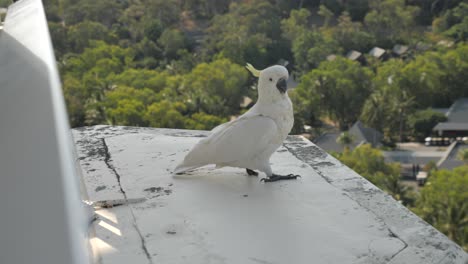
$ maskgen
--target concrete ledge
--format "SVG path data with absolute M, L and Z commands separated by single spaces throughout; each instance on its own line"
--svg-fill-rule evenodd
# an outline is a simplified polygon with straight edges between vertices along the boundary
M 293 173 L 303 175 L 300 180 L 266 184 L 260 183 L 257 177 L 247 176 L 244 170 L 233 168 L 214 170 L 203 168 L 184 176 L 171 176 L 172 170 L 190 148 L 208 132 L 197 131 L 104 126 L 78 128 L 73 131 L 81 166 L 90 198 L 102 205 L 114 204 L 109 208 L 102 208 L 96 211 L 99 218 L 95 223 L 96 236 L 92 239 L 96 260 L 102 263 L 458 263 L 467 263 L 468 256 L 460 247 L 387 195 L 312 143 L 300 137 L 291 136 L 272 158 L 273 170 L 279 173 Z

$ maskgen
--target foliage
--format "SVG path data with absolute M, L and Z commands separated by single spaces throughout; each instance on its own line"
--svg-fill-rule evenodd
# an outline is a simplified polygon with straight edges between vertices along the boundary
M 378 187 L 389 193 L 397 200 L 401 200 L 405 203 L 410 202 L 408 198 L 408 190 L 400 182 L 400 167 L 398 163 L 386 163 L 382 154 L 379 150 L 372 148 L 370 144 L 364 144 L 351 151 L 349 149 L 345 149 L 343 153 L 335 155 L 339 160 Z
M 189 44 L 183 33 L 178 30 L 174 29 L 166 29 L 162 34 L 158 40 L 158 43 L 162 46 L 164 53 L 164 55 L 168 60 L 177 59 L 179 50 L 184 50 L 189 48 Z
M 352 134 L 351 134 L 347 131 L 343 132 L 339 136 L 336 141 L 340 144 L 344 146 L 346 148 L 344 149 L 349 149 L 349 146 L 354 142 L 354 138 Z
M 374 46 L 375 42 L 375 37 L 364 29 L 362 23 L 358 22 L 352 22 L 350 15 L 345 11 L 338 19 L 338 26 L 333 29 L 333 36 L 341 47 L 345 47 L 349 50 L 358 50 L 363 51 L 370 50 Z
M 196 66 L 193 71 L 184 77 L 184 81 L 179 90 L 183 97 L 185 97 L 187 104 L 197 112 L 201 112 L 222 117 L 227 117 L 239 110 L 239 106 L 242 96 L 247 93 L 247 81 L 248 73 L 244 68 L 225 59 L 221 59 L 208 63 L 203 63 Z
M 304 94 L 304 100 L 309 100 L 314 97 L 313 101 L 319 105 L 319 109 L 327 114 L 334 120 L 338 122 L 340 128 L 346 128 L 356 121 L 361 111 L 365 98 L 367 98 L 371 92 L 371 79 L 372 73 L 366 68 L 359 67 L 357 62 L 338 57 L 333 61 L 327 61 L 322 63 L 318 68 L 311 71 L 302 77 L 301 82 L 296 90 L 304 90 L 299 93 Z
M 395 136 L 398 135 L 399 140 L 403 142 L 407 116 L 414 111 L 415 103 L 415 96 L 412 94 L 414 91 L 411 86 L 404 85 L 404 78 L 402 69 L 405 65 L 403 61 L 399 60 L 390 60 L 380 67 L 372 82 L 376 88 L 373 92 L 367 99 L 364 105 L 361 117 L 364 123 L 379 130 L 384 132 L 384 134 L 389 141 L 396 140 Z
M 0 7 L 5 7 L 5 8 L 9 6 L 11 3 L 11 1 L 9 0 L 0 0 Z
M 467 45 L 459 42 L 453 49 L 436 49 L 417 55 L 406 61 L 371 62 L 370 68 L 346 61 L 339 57 L 352 49 L 365 52 L 375 45 L 390 47 L 397 42 L 414 42 L 413 28 L 420 22 L 414 19 L 419 10 L 435 19 L 436 39 L 448 35 L 460 42 L 463 38 L 466 4 L 461 1 L 441 1 L 430 6 L 423 1 L 382 0 L 376 1 L 361 0 L 339 1 L 269 1 L 265 0 L 243 1 L 182 0 L 100 1 L 66 1 L 46 0 L 45 4 L 51 33 L 62 76 L 71 121 L 74 126 L 104 122 L 128 123 L 129 116 L 121 119 L 116 117 L 117 110 L 131 105 L 128 97 L 117 109 L 117 103 L 107 110 L 106 97 L 117 88 L 151 89 L 158 96 L 153 103 L 165 100 L 184 103 L 186 108 L 182 113 L 189 119 L 196 113 L 223 118 L 241 113 L 237 103 L 245 94 L 255 98 L 255 92 L 248 88 L 253 84 L 240 65 L 249 62 L 260 68 L 276 63 L 281 58 L 289 61 L 297 79 L 302 79 L 298 89 L 289 92 L 295 107 L 295 132 L 302 132 L 303 126 L 320 124 L 320 118 L 329 118 L 345 129 L 360 116 L 369 125 L 385 132 L 386 138 L 394 140 L 414 136 L 413 124 L 407 120 L 416 111 L 434 106 L 446 107 L 459 97 L 468 95 L 466 70 L 468 70 Z M 220 64 L 222 57 L 237 65 L 232 68 Z M 150 104 L 143 103 L 143 109 L 135 103 L 136 113 L 142 114 Z M 334 62 L 324 62 L 329 54 L 336 54 L 339 58 Z M 136 123 L 140 125 L 149 125 L 141 115 Z M 223 75 L 213 67 L 225 70 L 238 69 Z M 216 76 L 208 76 L 207 72 L 216 72 Z M 233 75 L 231 80 L 220 79 Z M 201 39 L 194 38 L 201 34 Z
M 440 18 L 434 21 L 433 25 L 436 31 L 441 33 L 454 39 L 460 41 L 466 41 L 468 38 L 468 3 L 461 2 L 455 9 L 449 10 Z
M 420 110 L 412 114 L 408 118 L 408 125 L 411 133 L 417 140 L 421 141 L 432 133 L 432 128 L 440 122 L 445 122 L 448 118 L 443 114 L 430 109 L 426 109 L 424 110 Z
M 437 163 L 434 161 L 429 161 L 431 162 L 426 163 L 423 168 L 423 172 L 424 171 L 428 173 L 428 176 L 432 176 L 431 175 L 438 170 Z
M 166 100 L 161 101 L 153 103 L 148 108 L 145 114 L 144 119 L 148 122 L 150 126 L 154 127 L 175 128 L 183 128 L 185 125 L 185 119 L 183 113 L 186 109 L 186 106 L 180 102 L 172 103 Z
M 462 246 L 466 251 L 468 248 L 468 206 L 466 202 L 468 199 L 468 192 L 465 190 L 468 185 L 468 166 L 463 166 L 454 169 L 453 171 L 441 170 L 432 174 L 425 186 L 421 191 L 414 210 L 416 213 L 429 223 L 445 234 L 451 239 Z
M 458 153 L 457 154 L 457 158 L 462 161 L 466 164 L 468 164 L 468 149 L 460 149 Z
M 404 0 L 380 0 L 378 1 L 368 1 L 372 10 L 366 14 L 364 21 L 369 31 L 375 35 L 378 45 L 385 48 L 390 47 L 400 41 L 404 41 L 408 39 L 411 29 L 415 24 L 414 18 L 419 11 L 419 8 L 414 6 L 406 5 Z
M 253 1 L 237 3 L 233 2 L 229 7 L 229 12 L 225 14 L 216 16 L 213 19 L 212 25 L 207 29 L 207 36 L 204 43 L 204 47 L 209 54 L 213 54 L 218 53 L 234 62 L 241 64 L 248 61 L 259 67 L 264 67 L 275 62 L 282 57 L 283 43 L 280 36 L 281 32 L 279 26 L 280 22 L 277 9 L 269 1 L 263 0 L 253 0 Z
M 85 21 L 69 26 L 67 31 L 68 47 L 71 52 L 75 53 L 79 53 L 83 52 L 85 48 L 90 46 L 90 40 L 102 40 L 108 43 L 115 42 L 115 38 L 109 31 L 105 26 L 100 23 L 91 21 Z
M 310 30 L 308 26 L 308 21 L 311 15 L 310 11 L 303 9 L 298 10 L 292 10 L 289 18 L 282 20 L 281 24 L 283 35 L 290 43 L 293 56 L 296 66 L 300 73 L 305 73 L 319 65 L 321 61 L 324 61 L 328 55 L 335 53 L 339 50 L 337 43 L 330 35 L 323 34 L 317 30 Z M 326 8 L 324 6 L 323 13 L 328 16 L 330 14 L 326 12 Z

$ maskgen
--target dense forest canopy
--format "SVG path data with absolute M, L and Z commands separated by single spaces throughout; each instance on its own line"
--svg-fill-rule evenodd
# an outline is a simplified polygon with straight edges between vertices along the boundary
M 412 122 L 418 118 L 435 119 L 427 110 L 432 107 L 447 107 L 457 98 L 467 95 L 468 48 L 465 42 L 468 35 L 468 5 L 465 1 L 375 0 L 292 1 L 286 0 L 119 0 L 45 0 L 45 7 L 60 69 L 71 123 L 74 127 L 104 123 L 122 125 L 201 129 L 209 129 L 245 111 L 244 98 L 256 99 L 255 80 L 242 68 L 248 61 L 259 69 L 288 60 L 288 68 L 300 85 L 289 93 L 295 106 L 295 133 L 302 133 L 305 125 L 318 126 L 325 121 L 345 130 L 358 119 L 384 132 L 388 142 L 410 137 L 419 139 L 431 131 L 422 131 Z M 374 46 L 386 51 L 386 56 L 377 58 L 368 54 Z M 361 60 L 351 60 L 345 57 L 351 49 L 363 53 Z M 397 44 L 408 48 L 405 54 L 395 55 L 391 50 Z

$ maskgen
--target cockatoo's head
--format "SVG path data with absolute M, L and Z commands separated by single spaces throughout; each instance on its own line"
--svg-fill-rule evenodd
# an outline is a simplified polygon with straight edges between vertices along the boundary
M 289 76 L 288 70 L 284 66 L 276 65 L 267 68 L 261 71 L 257 70 L 251 65 L 248 63 L 246 67 L 254 76 L 259 78 L 258 86 L 259 98 L 270 98 L 274 100 L 283 98 L 283 97 L 287 96 L 287 81 Z

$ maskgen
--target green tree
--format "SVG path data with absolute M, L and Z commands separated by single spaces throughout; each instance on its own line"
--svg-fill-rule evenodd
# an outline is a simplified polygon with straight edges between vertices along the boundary
M 247 2 L 235 2 L 231 3 L 228 14 L 218 15 L 213 18 L 211 26 L 206 31 L 207 35 L 203 43 L 203 48 L 210 57 L 218 53 L 218 56 L 225 57 L 236 63 L 243 64 L 247 61 L 259 67 L 264 67 L 276 63 L 278 59 L 286 56 L 285 43 L 281 37 L 280 20 L 276 7 L 266 0 L 255 0 Z
M 442 79 L 439 81 L 445 89 L 441 88 L 440 90 L 445 91 L 446 96 L 447 100 L 445 101 L 450 103 L 461 97 L 465 97 L 468 96 L 468 86 L 466 85 L 468 82 L 468 74 L 465 73 L 468 72 L 468 44 L 464 43 L 459 43 L 455 49 L 450 50 L 446 52 L 442 51 L 441 62 L 436 65 L 441 66 L 439 70 L 443 73 L 440 78 Z M 442 96 L 439 92 L 437 96 Z
M 229 4 L 234 1 L 230 0 L 186 0 L 182 1 L 185 9 L 189 10 L 194 13 L 195 17 L 200 18 L 211 18 L 215 15 L 222 14 L 228 11 Z
M 388 103 L 387 98 L 389 98 L 387 90 L 382 90 L 378 89 L 373 92 L 366 100 L 363 106 L 363 108 L 360 116 L 360 120 L 364 122 L 368 126 L 374 128 L 379 131 L 387 132 L 391 126 L 389 123 L 394 117 L 390 115 L 392 109 Z
M 339 160 L 362 176 L 381 189 L 389 193 L 397 200 L 401 200 L 406 204 L 410 202 L 408 190 L 400 183 L 400 167 L 398 163 L 386 163 L 382 154 L 378 149 L 372 148 L 370 144 L 364 144 L 351 151 L 347 149 L 342 153 L 335 154 Z
M 287 39 L 291 41 L 297 38 L 304 33 L 307 29 L 309 25 L 309 21 L 311 14 L 308 9 L 303 8 L 295 11 L 295 9 L 291 10 L 290 15 L 287 19 L 283 19 L 281 22 L 281 28 L 283 36 Z
M 187 119 L 185 124 L 185 128 L 189 129 L 202 130 L 210 130 L 219 125 L 228 121 L 226 118 L 222 118 L 214 115 L 210 115 L 202 112 L 198 113 L 196 113 L 192 115 L 191 115 L 190 119 Z
M 185 98 L 186 102 L 192 107 L 192 113 L 201 112 L 222 117 L 226 117 L 235 114 L 239 111 L 239 105 L 243 96 L 247 94 L 247 83 L 248 73 L 243 67 L 233 63 L 227 59 L 222 59 L 207 63 L 203 63 L 199 64 L 188 74 L 184 76 L 184 81 L 178 89 L 182 96 L 180 98 Z
M 360 114 L 365 100 L 371 92 L 371 78 L 372 74 L 369 69 L 362 67 L 357 63 L 341 57 L 337 57 L 334 61 L 326 61 L 320 64 L 318 68 L 311 71 L 302 77 L 301 82 L 296 90 L 307 90 L 300 93 L 316 98 L 310 101 L 319 102 L 319 108 L 323 110 L 331 119 L 338 122 L 340 128 L 345 129 L 355 122 Z
M 161 92 L 162 90 L 170 85 L 171 77 L 168 72 L 164 71 L 160 71 L 144 69 L 138 69 L 128 68 L 119 74 L 110 76 L 109 80 L 117 85 L 120 85 L 132 87 L 138 89 L 148 88 L 157 93 Z
M 362 21 L 369 10 L 369 0 L 350 0 L 345 2 L 345 9 L 350 15 L 353 21 Z
M 106 92 L 105 96 L 101 104 L 105 110 L 105 114 L 108 123 L 115 125 L 145 126 L 149 124 L 144 119 L 145 111 L 149 105 L 160 100 L 161 99 L 154 91 L 147 88 L 140 89 L 119 85 L 114 89 Z
M 90 97 L 89 90 L 85 88 L 81 82 L 77 79 L 69 75 L 65 75 L 62 79 L 63 84 L 62 86 L 68 114 L 71 127 L 80 127 L 85 125 L 86 121 L 86 110 L 89 105 L 89 99 Z
M 457 158 L 462 161 L 467 165 L 468 165 L 468 149 L 461 149 L 457 154 Z
M 424 110 L 420 110 L 408 116 L 408 125 L 410 129 L 412 135 L 418 140 L 422 141 L 426 137 L 430 135 L 434 126 L 441 122 L 445 122 L 448 118 L 443 114 L 430 109 L 426 109 Z
M 309 21 L 311 13 L 305 9 L 298 10 L 291 10 L 290 17 L 281 21 L 281 28 L 284 36 L 290 43 L 295 64 L 295 68 L 299 70 L 299 73 L 306 73 L 311 69 L 317 67 L 321 62 L 325 60 L 328 55 L 339 52 L 338 44 L 330 34 L 325 34 L 316 29 L 310 29 L 308 20 Z
M 179 0 L 145 0 L 140 3 L 144 6 L 145 13 L 144 11 L 145 18 L 158 19 L 162 23 L 163 27 L 167 28 L 170 26 L 174 25 L 180 21 L 181 7 Z
M 319 11 L 316 13 L 324 18 L 324 25 L 326 28 L 329 24 L 331 20 L 334 16 L 333 12 L 330 10 L 324 5 L 320 5 L 319 7 Z
M 397 42 L 407 40 L 411 31 L 415 24 L 414 18 L 419 11 L 419 8 L 414 6 L 406 5 L 404 0 L 381 0 L 377 1 L 371 1 L 369 2 L 371 9 L 365 17 L 365 24 L 370 32 L 372 32 L 377 39 L 377 45 L 384 47 L 390 47 Z
M 115 41 L 114 37 L 105 26 L 97 22 L 89 21 L 85 21 L 69 26 L 68 31 L 67 38 L 69 47 L 71 52 L 78 53 L 83 52 L 85 48 L 89 46 L 91 40 L 102 40 L 109 43 Z
M 68 28 L 63 25 L 63 24 L 55 22 L 49 22 L 48 24 L 51 37 L 54 48 L 55 55 L 57 59 L 57 60 L 61 61 L 62 56 L 69 52 L 69 44 L 67 39 L 68 29 Z
M 75 125 L 92 125 L 106 122 L 105 111 L 101 103 L 105 97 L 106 91 L 113 89 L 115 84 L 112 82 L 110 77 L 120 73 L 126 68 L 133 64 L 133 54 L 131 50 L 112 45 L 108 45 L 102 41 L 91 41 L 89 48 L 86 48 L 82 54 L 65 58 L 63 70 L 65 73 L 63 77 L 65 97 L 68 100 L 75 100 L 80 99 L 84 105 L 85 117 L 83 122 Z M 75 120 L 82 120 L 81 115 Z M 68 95 L 69 91 L 72 94 Z M 79 86 L 77 83 L 79 79 Z
M 398 139 L 402 142 L 406 134 L 407 118 L 414 110 L 416 104 L 414 92 L 411 86 L 406 84 L 402 69 L 406 66 L 402 60 L 391 60 L 379 67 L 376 75 L 372 82 L 376 88 L 365 104 L 361 116 L 366 124 L 373 125 L 377 128 L 383 128 L 382 130 L 386 136 L 391 141 L 396 140 L 395 135 L 398 135 Z M 384 120 L 376 120 L 383 116 Z M 374 106 L 376 113 L 372 114 L 374 110 Z
M 113 24 L 117 22 L 123 10 L 123 2 L 119 1 L 107 0 L 93 1 L 95 0 L 81 0 L 79 1 L 70 1 L 71 5 L 68 5 L 65 10 L 64 19 L 67 24 L 71 25 L 86 21 L 91 21 L 98 22 L 104 25 L 109 29 Z
M 147 121 L 149 125 L 153 127 L 166 128 L 185 128 L 186 119 L 184 116 L 184 112 L 186 111 L 186 107 L 183 103 L 179 102 L 172 103 L 167 100 L 161 100 L 163 101 L 153 103 L 148 107 L 144 116 L 145 121 Z
M 342 47 L 346 50 L 354 50 L 365 51 L 370 50 L 374 46 L 375 42 L 375 38 L 369 33 L 364 30 L 362 23 L 358 22 L 352 22 L 350 15 L 345 11 L 338 19 L 338 26 L 334 27 L 332 31 L 333 36 L 341 47 Z
M 447 235 L 451 239 L 460 245 L 466 250 L 468 250 L 468 206 L 466 202 L 468 199 L 468 192 L 465 190 L 468 185 L 468 167 L 467 165 L 453 169 L 453 171 L 441 170 L 433 173 L 421 191 L 414 210 L 417 214 L 440 231 Z
M 433 26 L 434 26 L 436 32 L 442 33 L 447 36 L 452 38 L 458 41 L 466 41 L 468 38 L 468 3 L 462 1 L 456 8 L 447 11 L 440 19 L 434 20 Z
M 344 146 L 344 148 L 349 150 L 349 146 L 354 142 L 354 137 L 347 131 L 343 132 L 342 132 L 338 138 L 336 140 L 337 143 L 343 146 Z
M 299 134 L 304 132 L 304 125 L 316 125 L 319 121 L 321 110 L 320 112 L 319 104 L 320 98 L 314 95 L 312 89 L 303 89 L 306 87 L 299 89 L 294 89 L 288 92 L 291 100 L 293 104 L 294 114 L 294 125 L 292 130 L 292 134 Z
M 179 50 L 189 49 L 189 44 L 188 40 L 185 36 L 180 30 L 174 29 L 166 29 L 162 34 L 158 41 L 162 48 L 164 52 L 164 57 L 170 60 L 177 59 Z

